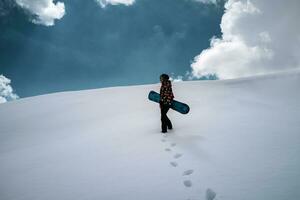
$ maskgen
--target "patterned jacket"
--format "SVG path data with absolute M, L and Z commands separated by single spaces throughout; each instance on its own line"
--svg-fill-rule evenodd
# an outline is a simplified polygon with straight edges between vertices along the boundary
M 161 82 L 163 83 L 162 84 L 160 90 L 160 102 L 165 105 L 171 105 L 172 101 L 174 97 L 172 90 L 172 88 L 171 81 L 169 80 L 165 80 Z

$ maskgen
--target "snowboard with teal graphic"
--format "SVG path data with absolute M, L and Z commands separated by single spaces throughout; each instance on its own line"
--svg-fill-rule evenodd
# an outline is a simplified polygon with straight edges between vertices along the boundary
M 170 108 L 178 112 L 183 114 L 187 114 L 188 113 L 190 109 L 188 105 L 184 103 L 174 100 L 173 100 Z M 149 96 L 148 94 L 148 99 L 155 102 L 159 103 L 160 98 L 160 94 L 154 91 L 150 91 Z

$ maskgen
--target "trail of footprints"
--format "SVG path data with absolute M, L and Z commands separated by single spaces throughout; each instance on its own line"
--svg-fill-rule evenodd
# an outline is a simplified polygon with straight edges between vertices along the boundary
M 216 194 L 212 189 L 208 188 L 206 191 L 206 194 L 205 199 L 208 200 L 214 200 L 216 196 Z M 183 171 L 182 176 L 187 177 L 188 177 L 194 173 L 194 171 L 193 169 L 190 169 Z M 187 178 L 183 181 L 183 185 L 188 188 L 192 187 L 192 181 Z M 173 147 L 174 147 L 178 144 L 174 143 L 170 143 L 170 147 L 165 148 L 165 151 L 168 152 L 173 152 L 172 146 Z M 173 155 L 173 159 L 177 160 L 183 156 L 184 155 L 180 153 L 176 153 Z M 178 166 L 178 162 L 174 161 L 171 161 L 170 164 L 172 167 L 176 167 Z M 163 139 L 160 140 L 164 143 L 167 143 L 166 135 L 165 134 Z M 193 200 L 191 199 L 186 199 L 189 200 Z
M 188 176 L 192 174 L 193 174 L 194 170 L 190 169 L 185 171 L 181 174 L 184 176 Z M 184 180 L 183 183 L 184 186 L 187 187 L 192 187 L 192 181 L 190 180 Z M 170 147 L 165 148 L 165 151 L 168 152 L 172 152 L 172 147 L 174 147 L 178 144 L 174 143 L 172 143 L 171 142 Z M 183 155 L 179 153 L 175 153 L 173 156 L 174 159 L 178 159 L 182 157 Z M 178 163 L 175 161 L 171 161 L 170 164 L 171 166 L 176 167 L 178 166 Z M 161 141 L 164 143 L 168 142 L 167 141 L 164 137 Z

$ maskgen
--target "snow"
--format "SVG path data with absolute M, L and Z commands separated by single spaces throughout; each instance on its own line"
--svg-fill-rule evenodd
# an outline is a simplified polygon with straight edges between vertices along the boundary
M 170 110 L 168 114 L 175 127 L 164 136 L 160 133 L 160 114 L 158 104 L 146 100 L 149 90 L 159 90 L 159 84 L 57 93 L 22 99 L 0 105 L 0 200 L 88 200 L 92 199 L 125 200 L 151 200 L 155 199 L 178 200 L 275 200 L 300 199 L 300 96 L 299 92 L 300 78 L 300 71 L 232 80 L 177 82 L 172 85 L 177 100 L 187 103 L 191 109 L 189 114 L 185 115 Z

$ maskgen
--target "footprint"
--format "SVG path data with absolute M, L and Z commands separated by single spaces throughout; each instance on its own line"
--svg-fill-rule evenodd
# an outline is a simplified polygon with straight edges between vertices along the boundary
M 171 147 L 172 147 L 176 146 L 176 143 L 171 143 Z
M 173 167 L 177 167 L 178 166 L 177 162 L 170 162 L 170 163 Z
M 166 142 L 166 139 L 163 139 L 160 141 L 165 142 Z
M 187 187 L 191 187 L 192 186 L 192 182 L 190 180 L 186 180 L 182 183 Z
M 213 200 L 216 196 L 216 192 L 215 192 L 211 189 L 209 187 L 206 191 L 206 200 Z
M 167 148 L 164 150 L 170 152 L 172 150 L 169 148 Z
M 173 156 L 176 160 L 177 159 L 180 158 L 182 155 L 183 154 L 178 153 Z
M 187 170 L 183 172 L 183 176 L 187 176 L 192 174 L 194 171 L 195 170 L 189 169 L 191 170 Z

